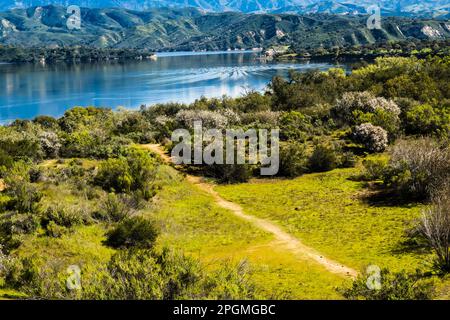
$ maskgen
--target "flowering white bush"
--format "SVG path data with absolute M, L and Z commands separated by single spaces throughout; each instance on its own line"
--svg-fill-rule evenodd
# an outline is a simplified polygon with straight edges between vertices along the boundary
M 170 122 L 172 119 L 170 117 L 163 115 L 159 116 L 158 115 L 155 119 L 155 123 L 159 125 L 162 125 L 163 126 Z
M 228 124 L 239 124 L 241 120 L 241 118 L 238 113 L 237 113 L 231 109 L 230 109 L 226 108 L 228 109 L 223 109 L 220 111 L 220 114 L 227 118 L 228 122 Z
M 397 104 L 393 100 L 388 100 L 382 97 L 375 97 L 372 93 L 368 92 L 349 92 L 344 94 L 334 107 L 333 112 L 335 116 L 349 123 L 353 123 L 355 119 L 354 118 L 354 112 L 359 111 L 365 113 L 374 113 L 378 110 L 384 111 L 389 113 L 397 117 L 400 115 L 401 111 Z
M 354 137 L 356 141 L 363 144 L 369 151 L 374 152 L 383 152 L 387 148 L 388 144 L 388 136 L 387 131 L 380 127 L 372 125 L 371 123 L 365 123 L 355 127 L 354 133 Z
M 259 111 L 261 112 L 249 113 L 244 114 L 243 118 L 243 122 L 247 124 L 254 123 L 268 124 L 269 125 L 274 127 L 278 125 L 281 113 L 280 112 L 266 111 Z
M 178 123 L 185 128 L 192 129 L 195 121 L 202 121 L 202 126 L 205 128 L 214 128 L 221 129 L 226 128 L 229 122 L 228 118 L 220 113 L 204 110 L 181 110 L 176 114 L 175 118 Z
M 40 144 L 45 153 L 47 157 L 54 157 L 58 156 L 61 145 L 60 140 L 57 134 L 53 132 L 42 132 L 39 136 L 39 138 Z

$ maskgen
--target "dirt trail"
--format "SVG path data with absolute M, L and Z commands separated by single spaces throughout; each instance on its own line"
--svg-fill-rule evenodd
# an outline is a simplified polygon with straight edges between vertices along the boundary
M 242 207 L 235 203 L 226 200 L 219 195 L 214 189 L 214 184 L 204 182 L 201 177 L 187 175 L 186 177 L 187 181 L 195 185 L 205 192 L 211 195 L 219 206 L 231 211 L 238 217 L 250 222 L 255 226 L 273 235 L 276 240 L 276 244 L 279 248 L 283 248 L 295 254 L 295 255 L 305 257 L 314 261 L 326 268 L 329 272 L 353 278 L 357 276 L 357 272 L 356 271 L 337 262 L 329 259 L 325 257 L 314 249 L 305 245 L 298 239 L 284 231 L 277 225 L 269 221 L 245 214 Z M 166 163 L 171 163 L 171 159 L 163 150 L 159 145 L 150 144 L 143 146 L 159 155 Z

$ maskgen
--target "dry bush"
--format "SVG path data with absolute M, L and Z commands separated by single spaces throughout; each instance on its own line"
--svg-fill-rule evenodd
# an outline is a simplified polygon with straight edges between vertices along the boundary
M 423 211 L 419 226 L 419 232 L 427 241 L 429 245 L 434 251 L 436 255 L 435 262 L 435 266 L 440 270 L 444 272 L 450 272 L 450 187 L 448 186 L 434 196 L 431 207 Z
M 385 181 L 403 194 L 423 198 L 430 199 L 433 190 L 440 190 L 450 179 L 450 146 L 440 144 L 434 140 L 429 138 L 422 138 L 415 140 L 401 140 L 396 143 L 390 151 L 391 157 L 385 179 Z

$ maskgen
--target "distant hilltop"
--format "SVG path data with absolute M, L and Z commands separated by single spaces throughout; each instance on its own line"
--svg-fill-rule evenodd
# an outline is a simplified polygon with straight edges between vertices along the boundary
M 246 13 L 291 13 L 304 14 L 317 13 L 340 14 L 358 14 L 366 12 L 366 8 L 376 3 L 380 6 L 383 15 L 394 16 L 423 17 L 434 18 L 438 17 L 449 18 L 450 8 L 450 4 L 448 0 L 398 0 L 394 1 L 390 0 L 380 0 L 376 1 L 370 0 L 248 0 L 244 1 L 228 0 L 2 0 L 0 4 L 0 10 L 3 11 L 18 8 L 26 8 L 35 6 L 56 5 L 64 6 L 71 5 L 75 5 L 92 8 L 110 8 L 114 7 L 142 11 L 154 8 L 170 7 L 173 8 L 185 8 L 190 7 L 199 9 L 210 12 L 221 12 L 232 11 Z
M 380 29 L 368 30 L 367 25 L 367 15 L 293 14 L 246 14 L 238 12 L 213 13 L 193 8 L 163 8 L 138 11 L 120 8 L 81 8 L 81 28 L 72 30 L 68 26 L 68 20 L 71 16 L 66 7 L 49 5 L 0 12 L 0 44 L 19 46 L 37 46 L 56 47 L 81 45 L 103 48 L 128 48 L 147 49 L 157 51 L 166 51 L 237 50 L 259 48 L 269 48 L 275 46 L 294 46 L 298 48 L 332 47 L 362 45 L 380 42 L 412 40 L 416 39 L 435 40 L 450 38 L 450 23 L 437 19 L 394 17 L 383 17 Z

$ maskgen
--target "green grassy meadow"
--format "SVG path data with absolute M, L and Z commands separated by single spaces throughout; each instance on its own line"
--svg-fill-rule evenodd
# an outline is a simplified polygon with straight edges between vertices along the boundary
M 356 169 L 338 169 L 327 173 L 310 174 L 291 180 L 255 180 L 247 184 L 221 186 L 216 188 L 221 195 L 228 200 L 238 203 L 243 206 L 247 213 L 272 221 L 284 227 L 285 230 L 301 239 L 304 243 L 318 250 L 327 256 L 358 270 L 368 265 L 373 264 L 398 270 L 404 269 L 409 270 L 422 266 L 429 257 L 419 253 L 402 250 L 402 244 L 406 239 L 404 232 L 409 223 L 419 216 L 422 207 L 418 204 L 395 206 L 379 203 L 371 204 L 363 183 L 350 180 Z
M 393 206 L 380 200 L 371 201 L 369 189 L 363 183 L 351 179 L 360 172 L 358 167 L 350 169 L 338 169 L 325 173 L 308 174 L 295 179 L 255 179 L 247 183 L 215 186 L 215 190 L 225 199 L 240 204 L 248 214 L 272 221 L 303 242 L 328 257 L 359 271 L 372 264 L 398 271 L 403 270 L 428 269 L 431 255 L 403 245 L 406 240 L 405 229 L 418 216 L 424 206 L 416 203 Z M 224 261 L 239 262 L 246 259 L 261 299 L 342 299 L 336 289 L 349 284 L 350 280 L 329 272 L 322 266 L 304 257 L 295 255 L 278 246 L 272 235 L 264 232 L 217 205 L 211 196 L 185 180 L 182 173 L 169 166 L 163 165 L 157 170 L 161 189 L 143 214 L 155 218 L 161 230 L 157 245 L 181 250 L 200 259 L 206 267 L 213 269 Z M 97 223 L 73 228 L 71 232 L 58 238 L 47 237 L 43 234 L 27 235 L 22 244 L 15 254 L 21 257 L 38 257 L 43 264 L 80 265 L 87 272 L 107 263 L 115 251 L 103 244 L 108 228 L 106 224 Z M 91 202 L 65 184 L 46 186 L 41 186 L 45 192 L 43 202 L 61 201 L 68 205 L 84 201 L 95 207 L 95 201 Z M 19 298 L 24 294 L 4 288 L 0 293 L 3 298 Z M 448 288 L 450 281 L 446 280 L 438 286 L 440 298 L 448 298 Z M 40 165 L 51 170 L 64 165 L 51 161 Z M 87 169 L 96 166 L 96 161 L 86 160 L 82 165 Z
M 200 259 L 207 268 L 213 269 L 225 261 L 237 263 L 244 260 L 248 262 L 249 268 L 261 299 L 279 298 L 288 299 L 338 299 L 342 297 L 335 290 L 349 280 L 328 272 L 321 266 L 302 257 L 297 257 L 290 253 L 279 249 L 271 235 L 261 231 L 215 204 L 213 198 L 185 180 L 181 173 L 168 166 L 161 166 L 158 173 L 161 189 L 150 206 L 143 214 L 156 219 L 161 229 L 161 235 L 158 240 L 158 247 L 168 247 L 181 250 Z M 60 266 L 79 265 L 84 273 L 95 272 L 95 268 L 106 264 L 116 250 L 105 246 L 104 241 L 108 226 L 102 222 L 89 225 L 73 227 L 70 232 L 58 238 L 48 237 L 41 231 L 34 235 L 27 235 L 22 240 L 22 244 L 13 254 L 22 258 L 38 258 L 41 267 L 55 265 Z M 87 200 L 68 185 L 62 184 L 49 186 L 44 184 L 40 186 L 45 190 L 43 203 L 52 203 L 57 201 L 68 205 Z M 5 288 L 0 293 L 3 298 L 16 298 L 27 295 Z M 41 163 L 41 166 L 50 170 L 66 166 L 53 161 Z M 87 169 L 96 165 L 95 161 L 83 160 L 83 165 Z M 95 201 L 89 204 L 95 207 Z
M 178 248 L 199 258 L 208 266 L 212 268 L 221 261 L 228 260 L 237 262 L 244 259 L 249 262 L 252 275 L 261 293 L 261 298 L 320 299 L 335 299 L 340 297 L 335 289 L 343 284 L 346 280 L 336 275 L 328 273 L 322 266 L 277 248 L 277 243 L 273 241 L 272 236 L 257 229 L 247 222 L 235 217 L 231 212 L 221 208 L 214 203 L 212 197 L 185 181 L 181 180 L 180 174 L 174 172 L 174 168 L 164 167 L 165 174 L 170 174 L 173 178 L 168 184 L 164 186 L 156 201 L 154 209 L 148 211 L 148 215 L 152 215 L 161 223 L 162 235 L 159 241 L 161 246 L 165 245 Z

